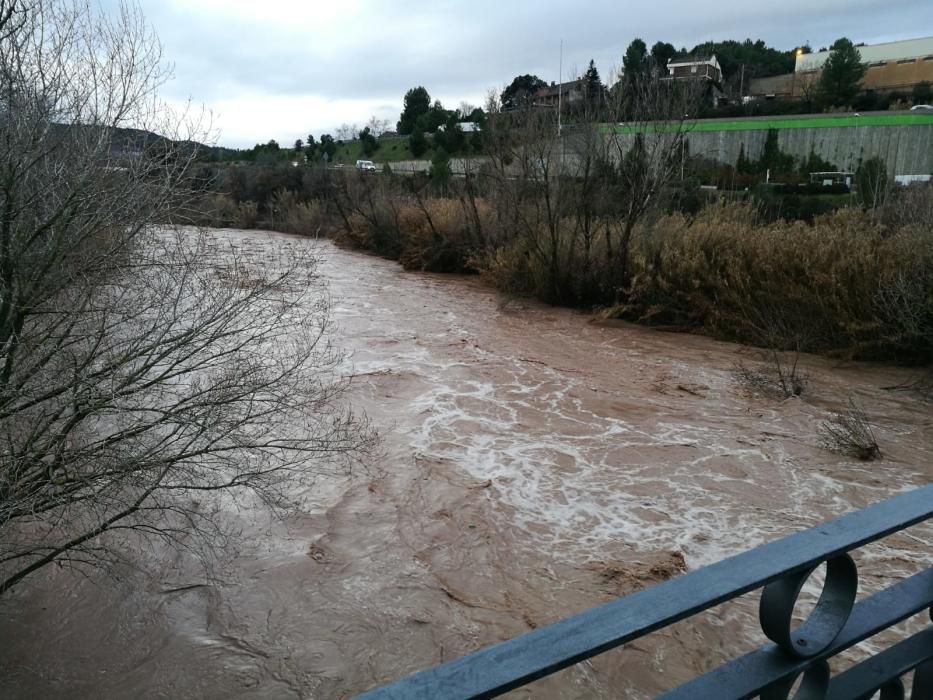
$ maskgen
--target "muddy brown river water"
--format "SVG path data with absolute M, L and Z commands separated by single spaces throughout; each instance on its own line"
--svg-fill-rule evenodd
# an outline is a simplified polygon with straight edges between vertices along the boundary
M 617 323 L 596 323 L 586 315 L 525 301 L 506 302 L 475 278 L 403 272 L 396 264 L 319 242 L 260 232 L 222 231 L 213 235 L 250 255 L 273 245 L 318 247 L 338 326 L 336 342 L 350 352 L 346 367 L 354 376 L 349 398 L 384 435 L 379 460 L 350 474 L 321 475 L 304 511 L 284 524 L 269 520 L 259 507 L 230 512 L 242 535 L 208 578 L 181 555 L 148 550 L 138 568 L 124 567 L 118 577 L 82 576 L 52 567 L 0 600 L 0 697 L 12 698 L 341 698 L 533 628 L 918 485 L 933 478 L 933 409 L 908 393 L 882 389 L 912 378 L 908 370 L 805 357 L 811 385 L 802 399 L 779 400 L 749 393 L 732 377 L 736 361 L 753 362 L 754 353 L 733 344 Z M 649 697 L 734 654 L 765 642 L 754 621 L 757 596 L 753 594 L 517 691 L 511 697 L 572 698 Z M 923 525 L 858 552 L 862 595 L 932 563 L 931 528 Z M 816 427 L 851 396 L 867 409 L 884 459 L 864 464 L 820 450 Z

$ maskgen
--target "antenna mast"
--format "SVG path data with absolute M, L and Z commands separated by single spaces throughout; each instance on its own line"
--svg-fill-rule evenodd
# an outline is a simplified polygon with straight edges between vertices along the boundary
M 557 133 L 559 139 L 561 135 L 561 116 L 562 94 L 562 49 L 563 43 L 561 38 L 560 45 L 559 74 L 558 87 L 558 126 Z

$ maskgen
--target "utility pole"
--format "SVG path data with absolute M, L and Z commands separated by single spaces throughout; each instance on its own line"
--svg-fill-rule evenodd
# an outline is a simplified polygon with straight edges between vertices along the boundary
M 558 140 L 561 136 L 561 117 L 562 95 L 562 49 L 563 43 L 561 39 L 560 43 L 559 64 L 558 96 L 558 128 L 557 130 Z

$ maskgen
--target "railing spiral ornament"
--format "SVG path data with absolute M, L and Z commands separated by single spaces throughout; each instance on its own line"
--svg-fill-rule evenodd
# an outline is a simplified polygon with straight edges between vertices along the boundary
M 823 659 L 810 665 L 804 672 L 793 675 L 789 678 L 769 686 L 762 691 L 761 700 L 787 700 L 797 680 L 802 677 L 800 685 L 793 696 L 793 700 L 823 700 L 826 696 L 829 687 L 830 675 L 830 669 L 828 663 Z
M 856 564 L 847 553 L 826 561 L 826 574 L 819 599 L 810 614 L 797 628 L 793 629 L 793 613 L 804 584 L 820 565 L 815 565 L 777 580 L 764 587 L 759 603 L 759 622 L 764 634 L 786 652 L 798 658 L 811 658 L 826 650 L 838 636 L 848 620 L 854 604 L 858 585 Z M 802 678 L 792 700 L 823 700 L 829 688 L 830 668 L 824 660 L 811 665 L 801 674 L 796 674 L 763 690 L 761 700 L 787 700 L 798 679 Z
M 913 688 L 911 700 L 923 700 L 926 698 L 933 698 L 933 660 L 930 660 L 916 668 L 913 679 Z
M 670 580 L 365 693 L 365 700 L 425 700 L 437 698 L 492 698 L 601 653 L 623 645 L 724 602 L 761 588 L 758 624 L 771 643 L 726 662 L 662 695 L 665 700 L 724 700 L 759 697 L 765 700 L 864 700 L 880 692 L 880 700 L 904 700 L 904 677 L 913 672 L 910 700 L 933 700 L 933 595 L 933 567 L 926 568 L 856 602 L 858 571 L 849 552 L 933 517 L 933 483 Z M 920 614 L 926 627 L 833 676 L 827 660 L 892 626 Z M 821 593 L 809 616 L 795 627 L 793 611 L 806 581 L 822 563 L 827 566 Z
M 847 553 L 826 561 L 826 574 L 822 592 L 815 607 L 809 616 L 796 630 L 792 630 L 794 607 L 804 584 L 816 569 L 816 565 L 797 573 L 786 576 L 765 586 L 760 599 L 759 612 L 760 625 L 766 636 L 787 652 L 800 658 L 810 658 L 826 650 L 836 638 L 848 620 L 855 601 L 858 581 L 856 564 Z
M 900 678 L 887 682 L 880 687 L 880 695 L 879 700 L 905 700 L 905 692 L 903 683 Z

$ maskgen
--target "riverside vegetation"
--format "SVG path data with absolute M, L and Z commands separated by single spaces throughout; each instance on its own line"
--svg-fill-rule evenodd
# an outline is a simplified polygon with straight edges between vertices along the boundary
M 506 295 L 535 297 L 549 303 L 599 311 L 601 315 L 683 330 L 692 330 L 777 351 L 813 352 L 849 359 L 884 360 L 923 365 L 933 360 L 933 186 L 893 188 L 883 181 L 871 183 L 871 198 L 849 197 L 847 205 L 801 222 L 745 195 L 721 193 L 697 201 L 687 179 L 681 181 L 683 144 L 678 133 L 630 139 L 628 144 L 584 143 L 571 165 L 558 172 L 555 140 L 542 138 L 543 118 L 530 114 L 524 123 L 486 134 L 493 153 L 464 178 L 451 178 L 447 171 L 412 177 L 303 168 L 229 168 L 216 179 L 217 193 L 202 202 L 199 219 L 214 225 L 246 228 L 261 226 L 303 235 L 327 235 L 340 244 L 398 260 L 408 270 L 478 273 Z M 614 158 L 606 151 L 615 146 L 622 154 Z

